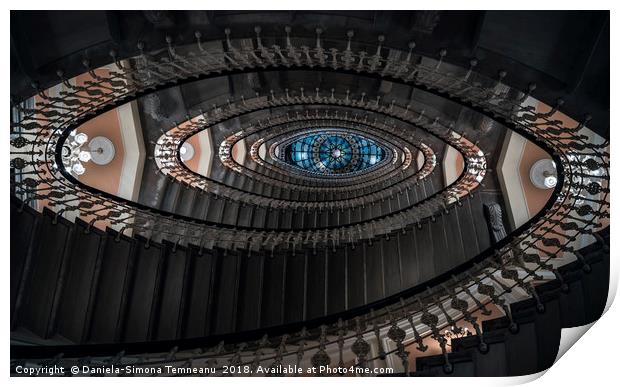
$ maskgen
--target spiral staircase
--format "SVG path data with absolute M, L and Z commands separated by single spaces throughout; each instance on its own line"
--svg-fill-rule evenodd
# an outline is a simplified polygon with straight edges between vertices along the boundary
M 557 80 L 536 73 L 534 64 L 518 63 L 515 51 L 488 53 L 488 63 L 462 54 L 466 44 L 454 37 L 455 57 L 445 46 L 446 25 L 479 26 L 490 34 L 504 15 L 423 11 L 359 13 L 195 12 L 97 12 L 78 15 L 92 24 L 49 28 L 66 34 L 110 32 L 111 38 L 95 45 L 86 36 L 76 41 L 81 53 L 44 50 L 26 55 L 24 28 L 56 25 L 58 14 L 12 13 L 12 70 L 11 187 L 11 373 L 18 376 L 25 367 L 63 367 L 62 375 L 73 375 L 68 369 L 111 369 L 114 375 L 204 375 L 284 375 L 291 367 L 331 376 L 508 376 L 535 373 L 553 365 L 562 329 L 597 321 L 607 301 L 609 270 L 609 117 L 582 116 L 584 105 L 599 113 L 606 110 L 579 82 L 565 98 L 557 100 Z M 100 117 L 130 106 L 146 156 L 140 159 L 131 196 L 109 191 L 97 177 L 87 180 L 71 168 L 64 156 L 76 133 Z M 519 225 L 501 216 L 514 210 L 498 170 L 506 137 L 513 132 L 540 148 L 555 165 L 557 182 L 543 206 Z M 588 81 L 600 64 L 600 47 L 608 30 L 608 14 L 589 13 L 578 22 L 600 26 L 582 41 L 592 59 L 583 66 L 580 79 Z M 184 160 L 188 145 L 208 140 L 208 146 L 195 151 L 212 154 L 208 170 Z M 456 153 L 463 164 L 449 178 L 446 171 Z M 578 19 L 568 13 L 558 15 L 557 28 Z M 139 40 L 129 25 L 149 24 Z M 124 143 L 124 158 L 142 152 Z M 401 41 L 405 29 L 416 41 Z M 510 73 L 496 63 L 516 71 L 513 81 Z M 530 75 L 537 83 L 523 82 Z

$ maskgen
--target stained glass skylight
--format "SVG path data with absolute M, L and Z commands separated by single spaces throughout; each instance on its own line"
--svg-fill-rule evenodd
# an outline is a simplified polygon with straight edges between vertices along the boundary
M 385 150 L 374 141 L 356 134 L 335 131 L 315 132 L 299 138 L 287 145 L 283 152 L 285 161 L 304 170 L 315 173 L 335 175 L 356 172 L 372 167 L 381 162 L 385 157 Z

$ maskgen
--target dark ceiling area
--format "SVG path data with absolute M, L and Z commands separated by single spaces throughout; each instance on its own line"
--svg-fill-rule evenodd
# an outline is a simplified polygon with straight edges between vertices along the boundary
M 563 109 L 576 119 L 583 119 L 588 113 L 592 118 L 590 125 L 595 131 L 607 137 L 609 122 L 609 13 L 601 11 L 389 11 L 153 11 L 35 11 L 11 13 L 11 93 L 17 98 L 34 94 L 33 84 L 42 89 L 57 81 L 59 69 L 67 77 L 83 73 L 85 59 L 91 68 L 110 62 L 110 50 L 114 51 L 117 58 L 125 58 L 139 54 L 138 41 L 149 51 L 165 47 L 168 35 L 176 45 L 195 43 L 195 31 L 200 31 L 203 40 L 224 39 L 226 28 L 230 28 L 232 37 L 254 37 L 254 26 L 261 26 L 261 36 L 284 37 L 284 26 L 293 26 L 296 36 L 312 36 L 318 26 L 324 39 L 346 40 L 347 31 L 353 30 L 357 41 L 375 43 L 379 33 L 385 34 L 385 46 L 404 49 L 413 40 L 416 52 L 436 57 L 441 49 L 447 49 L 446 61 L 466 66 L 472 57 L 478 59 L 477 70 L 495 79 L 499 71 L 507 71 L 504 82 L 525 91 L 532 82 L 538 86 L 532 95 L 553 106 L 558 98 L 564 99 Z

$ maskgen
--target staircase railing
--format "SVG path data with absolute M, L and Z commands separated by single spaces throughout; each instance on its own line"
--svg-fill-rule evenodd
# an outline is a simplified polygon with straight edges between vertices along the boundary
M 91 113 L 98 112 L 171 81 L 258 68 L 314 68 L 365 74 L 413 85 L 459 102 L 490 116 L 539 145 L 552 155 L 558 169 L 558 182 L 551 199 L 540 213 L 495 246 L 495 253 L 471 261 L 458 269 L 453 278 L 445 279 L 421 293 L 416 288 L 399 300 L 387 299 L 369 311 L 365 309 L 333 321 L 327 318 L 314 327 L 309 321 L 299 329 L 289 325 L 287 333 L 279 332 L 249 341 L 235 338 L 210 348 L 193 348 L 186 342 L 163 353 L 148 352 L 134 355 L 121 350 L 114 356 L 98 356 L 94 346 L 91 358 L 53 357 L 33 361 L 38 364 L 73 364 L 129 366 L 181 365 L 212 366 L 221 375 L 224 366 L 255 370 L 260 366 L 276 367 L 285 364 L 317 367 L 350 362 L 363 367 L 376 359 L 395 354 L 406 373 L 409 365 L 407 347 L 413 343 L 424 351 L 423 335 L 428 335 L 440 347 L 449 368 L 447 341 L 443 328 L 466 321 L 472 325 L 478 336 L 480 349 L 483 353 L 487 348 L 476 312 L 489 313 L 487 305 L 492 304 L 505 311 L 510 320 L 507 295 L 518 290 L 531 297 L 543 308 L 532 282 L 548 272 L 562 281 L 554 263 L 568 259 L 583 260 L 575 246 L 583 236 L 597 238 L 596 231 L 606 226 L 609 210 L 609 163 L 608 142 L 597 144 L 590 142 L 584 132 L 585 122 L 568 128 L 556 117 L 557 107 L 541 114 L 525 102 L 534 86 L 524 93 L 513 90 L 502 83 L 507 73 L 501 72 L 495 81 L 476 74 L 474 68 L 462 69 L 444 64 L 445 50 L 435 59 L 416 56 L 413 51 L 384 53 L 381 40 L 373 53 L 352 50 L 351 38 L 345 47 L 325 49 L 319 30 L 315 43 L 300 45 L 287 35 L 282 45 L 265 46 L 267 39 L 259 40 L 253 49 L 242 48 L 227 35 L 221 50 L 207 51 L 198 38 L 197 46 L 173 47 L 171 41 L 167 52 L 157 58 L 145 53 L 127 63 L 117 62 L 118 68 L 105 74 L 92 70 L 93 82 L 87 86 L 79 86 L 63 79 L 67 90 L 59 97 L 43 94 L 37 109 L 21 108 L 28 118 L 15 124 L 23 129 L 22 140 L 13 139 L 13 145 L 31 145 L 31 152 L 13 152 L 12 167 L 30 176 L 15 184 L 16 194 L 42 192 L 39 198 L 64 204 L 69 193 L 77 197 L 90 194 L 58 172 L 58 167 L 40 174 L 27 171 L 53 166 L 47 158 L 54 156 L 55 148 L 65 129 L 73 127 Z M 131 227 L 151 231 L 157 226 L 136 216 Z M 108 199 L 99 199 L 98 210 L 117 211 L 116 203 Z M 389 339 L 396 349 L 387 351 L 383 344 Z M 439 131 L 438 122 L 425 122 Z M 38 358 L 34 349 L 25 357 Z M 208 118 L 215 119 L 219 113 L 213 111 Z M 57 182 L 62 182 L 62 189 L 54 186 Z M 16 358 L 14 366 L 23 361 Z
M 275 199 L 266 199 L 255 194 L 242 197 L 243 201 L 274 208 L 291 208 L 295 209 L 316 208 L 330 210 L 371 204 L 390 196 L 399 191 L 410 190 L 413 185 L 426 178 L 433 171 L 436 164 L 434 154 L 426 144 L 420 143 L 409 147 L 418 146 L 425 155 L 425 162 L 420 171 L 406 178 L 402 174 L 402 170 L 397 168 L 385 175 L 385 170 L 379 171 L 383 174 L 381 191 L 371 196 L 360 195 L 356 198 L 348 198 L 339 200 L 313 201 L 298 201 Z M 203 123 L 185 126 L 181 129 L 174 128 L 161 137 L 156 149 L 161 150 L 156 157 L 157 164 L 164 174 L 169 175 L 195 188 L 202 190 L 216 190 L 221 193 L 217 182 L 188 169 L 178 157 L 178 149 L 188 137 L 205 129 Z M 292 131 L 302 129 L 309 123 L 335 124 L 346 127 L 350 126 L 355 130 L 361 130 L 366 123 L 364 119 L 348 121 L 334 118 L 327 120 L 314 117 L 329 114 L 337 116 L 339 112 L 315 110 L 302 118 L 283 115 L 270 118 L 271 124 L 246 131 L 242 129 L 230 140 L 230 144 L 223 144 L 219 147 L 229 149 L 237 142 L 266 127 L 278 137 L 282 128 Z M 454 139 L 447 135 L 445 141 L 467 153 L 465 158 L 470 167 L 464 172 L 458 182 L 451 187 L 445 194 L 455 199 L 474 189 L 486 171 L 486 160 L 478 147 L 462 137 Z M 228 156 L 221 163 L 239 172 L 268 183 L 288 186 L 289 183 L 265 176 L 237 164 Z M 340 188 L 318 186 L 311 189 L 322 192 L 339 192 Z M 400 181 L 385 186 L 385 178 L 397 177 Z M 344 185 L 342 189 L 355 193 L 357 185 Z M 237 197 L 235 190 L 224 191 L 227 197 Z M 290 185 L 299 190 L 303 190 L 304 186 Z M 371 172 L 364 177 L 370 179 Z M 388 139 L 392 136 L 386 131 Z M 364 186 L 368 186 L 369 182 L 365 182 Z M 210 188 L 213 184 L 217 188 Z

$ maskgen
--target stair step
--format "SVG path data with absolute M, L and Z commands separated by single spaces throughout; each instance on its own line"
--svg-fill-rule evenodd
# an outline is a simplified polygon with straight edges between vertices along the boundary
M 161 304 L 159 312 L 156 317 L 157 321 L 155 336 L 156 340 L 166 340 L 178 338 L 181 328 L 182 323 L 183 301 L 183 296 L 186 291 L 185 284 L 188 261 L 186 249 L 174 249 L 174 245 L 167 243 L 164 244 L 165 258 L 165 270 L 162 274 L 161 291 Z
M 268 255 L 264 260 L 263 265 L 263 271 L 261 311 L 261 326 L 265 327 L 282 324 L 283 320 L 283 313 L 284 279 L 284 275 L 286 267 L 286 257 L 284 253 L 278 252 L 272 257 Z
M 17 319 L 32 332 L 44 338 L 50 337 L 51 333 L 49 329 L 52 322 L 52 313 L 58 282 L 63 266 L 62 261 L 65 256 L 65 250 L 67 239 L 75 226 L 64 219 L 58 219 L 58 223 L 54 224 L 54 214 L 46 208 L 32 252 L 30 267 L 24 282 L 23 300 L 16 307 Z
M 30 207 L 26 206 L 22 212 L 18 212 L 19 203 L 12 202 L 10 208 L 10 261 L 11 271 L 10 275 L 11 297 L 11 313 L 12 323 L 17 320 L 15 310 L 18 299 L 23 299 L 23 293 L 25 290 L 26 280 L 29 275 L 35 242 L 39 232 L 39 228 L 43 218 L 35 213 Z
M 76 223 L 77 234 L 68 258 L 68 271 L 66 277 L 66 282 L 60 302 L 58 314 L 58 323 L 56 332 L 66 338 L 76 343 L 81 343 L 85 338 L 88 306 L 92 296 L 91 287 L 95 277 L 98 264 L 99 249 L 105 248 L 106 234 L 96 229 L 91 230 L 88 234 L 83 233 L 88 225 L 78 219 Z
M 150 339 L 152 334 L 151 324 L 154 323 L 153 317 L 154 310 L 157 306 L 158 289 L 164 257 L 164 252 L 160 244 L 151 243 L 147 249 L 145 241 L 139 241 L 135 249 L 135 265 L 133 271 L 133 277 L 127 300 L 127 313 L 123 331 L 123 339 L 127 341 L 134 342 L 145 341 Z
M 124 307 L 123 303 L 130 288 L 131 280 L 128 274 L 133 264 L 137 241 L 122 236 L 117 242 L 109 236 L 99 252 L 100 267 L 96 285 L 92 288 L 90 297 L 92 305 L 88 328 L 89 333 L 87 337 L 89 342 L 116 342 L 120 336 L 119 326 Z
M 192 212 L 193 210 L 194 203 L 197 199 L 198 193 L 196 189 L 184 187 L 181 191 L 180 195 L 175 207 L 174 212 L 180 215 L 191 217 L 195 217 L 195 214 Z
M 211 333 L 217 334 L 224 333 L 228 333 L 235 330 L 237 302 L 238 298 L 240 261 L 240 256 L 235 252 L 224 252 L 218 249 L 215 254 L 217 263 L 215 268 L 216 273 L 214 285 L 215 287 L 214 296 L 213 313 L 210 315 L 212 327 Z
M 239 330 L 250 330 L 259 328 L 260 326 L 262 295 L 263 269 L 265 257 L 261 254 L 250 254 L 250 255 L 242 257 L 241 262 L 239 286 L 239 295 L 237 319 L 236 323 Z
M 214 312 L 214 307 L 216 267 L 216 258 L 213 252 L 204 250 L 200 256 L 196 250 L 191 256 L 192 266 L 192 271 L 190 274 L 188 286 L 188 305 L 184 328 L 184 336 L 188 338 L 205 336 L 209 334 L 212 326 L 210 319 Z

